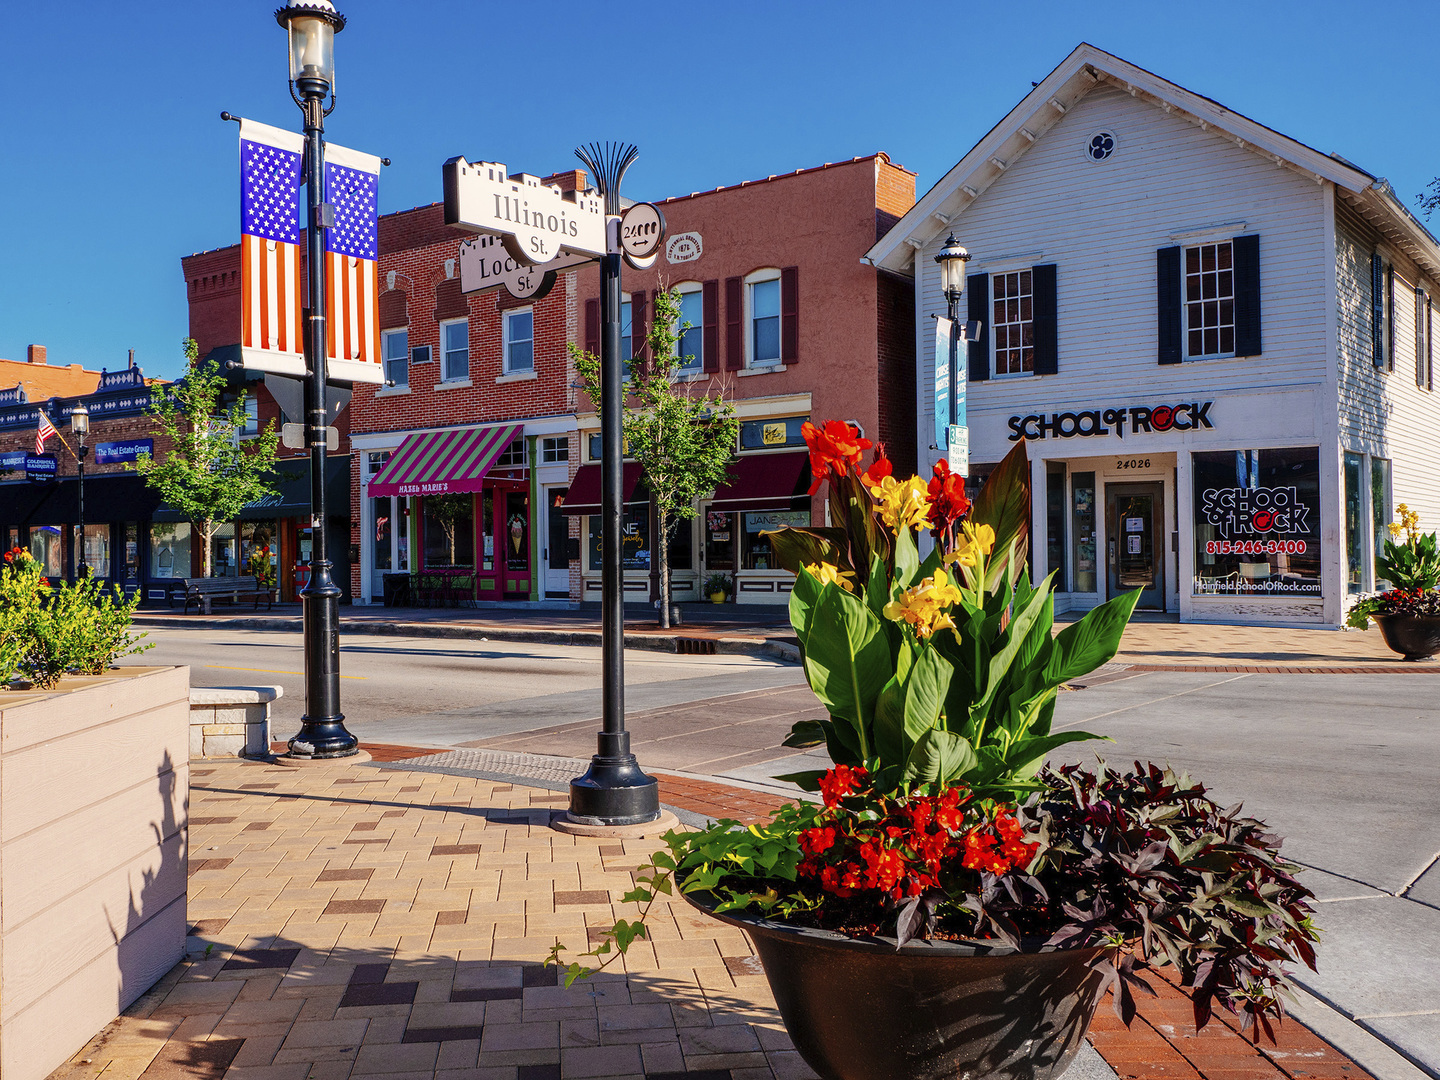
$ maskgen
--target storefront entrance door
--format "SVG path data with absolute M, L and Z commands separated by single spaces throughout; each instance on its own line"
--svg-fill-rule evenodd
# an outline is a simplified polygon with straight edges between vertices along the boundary
M 1140 587 L 1142 591 L 1137 607 L 1141 609 L 1164 610 L 1163 484 L 1141 484 L 1106 484 L 1107 516 L 1107 558 L 1108 596 L 1113 597 Z
M 701 503 L 702 535 L 704 539 L 701 558 L 702 594 L 706 592 L 704 583 L 712 574 L 721 574 L 729 580 L 733 591 L 738 549 L 737 514 L 712 511 L 709 503 Z
M 569 519 L 561 510 L 568 488 L 563 486 L 545 487 L 547 527 L 543 558 L 545 562 L 545 598 L 562 598 L 569 597 Z

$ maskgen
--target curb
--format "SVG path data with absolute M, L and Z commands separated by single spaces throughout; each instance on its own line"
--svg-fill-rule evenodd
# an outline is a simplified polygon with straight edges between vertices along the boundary
M 498 641 L 600 648 L 602 635 L 597 631 L 542 630 L 424 622 L 341 621 L 340 633 Z M 751 655 L 799 663 L 799 647 L 780 641 L 744 637 L 690 638 L 677 634 L 643 634 L 627 633 L 624 637 L 624 648 L 677 654 L 688 651 L 682 647 L 682 642 L 701 641 L 713 645 L 715 653 Z M 173 618 L 138 615 L 132 621 L 134 625 L 152 628 L 238 629 L 301 632 L 303 625 L 302 619 L 289 617 L 195 618 L 180 622 Z

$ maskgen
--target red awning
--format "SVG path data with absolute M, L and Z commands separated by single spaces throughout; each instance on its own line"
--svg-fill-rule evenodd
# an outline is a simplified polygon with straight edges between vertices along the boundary
M 600 465 L 592 463 L 581 466 L 573 479 L 560 512 L 569 515 L 601 513 L 602 479 Z M 623 466 L 621 493 L 623 502 L 630 503 L 643 472 L 642 468 L 637 462 L 625 462 Z
M 793 509 L 793 500 L 806 496 L 811 480 L 808 451 L 742 455 L 731 467 L 731 481 L 717 489 L 708 509 L 721 512 L 786 511 Z

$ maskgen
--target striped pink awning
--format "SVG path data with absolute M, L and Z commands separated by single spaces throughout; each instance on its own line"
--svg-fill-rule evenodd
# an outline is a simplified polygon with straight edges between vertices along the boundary
M 419 434 L 407 437 L 398 450 L 369 484 L 368 493 L 371 497 L 436 495 L 480 491 L 486 474 L 500 454 L 522 433 L 523 425 L 504 426 Z

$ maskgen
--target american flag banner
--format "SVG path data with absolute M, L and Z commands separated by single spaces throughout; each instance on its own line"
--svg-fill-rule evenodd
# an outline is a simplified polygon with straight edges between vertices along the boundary
M 244 367 L 294 376 L 306 374 L 303 352 L 299 198 L 303 155 L 303 136 L 242 118 L 240 128 L 242 248 L 242 362 Z
M 378 179 L 380 158 L 328 143 L 326 148 L 325 173 L 326 201 L 334 207 L 334 225 L 326 230 L 326 276 L 329 295 L 327 331 L 328 375 L 329 379 L 382 383 L 378 298 Z
M 45 445 L 48 438 L 59 434 L 47 414 L 42 408 L 39 413 L 39 420 L 35 444 L 35 453 L 39 455 L 45 453 Z

